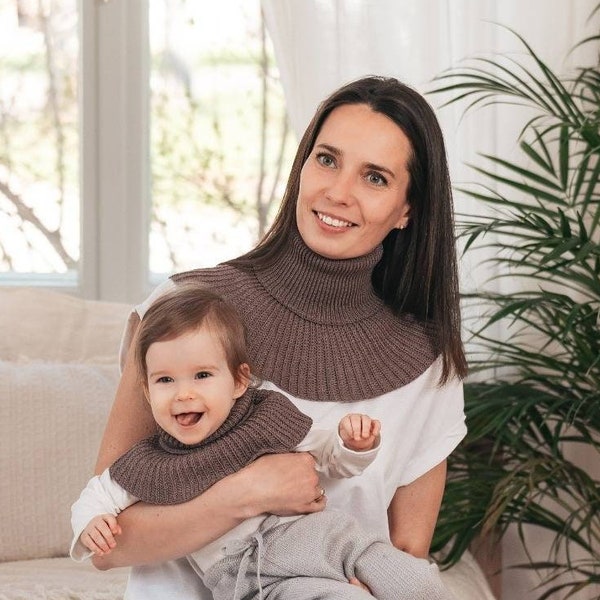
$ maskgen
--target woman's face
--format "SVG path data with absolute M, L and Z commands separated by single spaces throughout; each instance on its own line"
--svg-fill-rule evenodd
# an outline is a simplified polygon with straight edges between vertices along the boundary
M 311 153 L 302 168 L 296 214 L 298 229 L 307 246 L 324 257 L 335 259 L 353 258 L 367 254 L 380 244 L 392 229 L 406 226 L 410 209 L 406 198 L 409 182 L 408 163 L 412 150 L 409 140 L 400 128 L 387 116 L 373 111 L 365 104 L 349 104 L 334 109 L 323 124 Z

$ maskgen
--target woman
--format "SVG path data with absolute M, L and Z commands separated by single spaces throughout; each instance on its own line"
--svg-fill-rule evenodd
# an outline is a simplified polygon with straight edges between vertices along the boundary
M 322 511 L 327 501 L 336 508 L 351 512 L 371 530 L 389 534 L 393 545 L 417 557 L 427 557 L 443 493 L 447 456 L 465 434 L 461 380 L 467 369 L 461 340 L 452 199 L 442 134 L 432 109 L 418 93 L 391 78 L 368 77 L 344 86 L 323 102 L 301 140 L 281 207 L 270 231 L 253 251 L 226 264 L 174 276 L 132 315 L 125 349 L 148 305 L 165 289 L 183 281 L 209 285 L 236 305 L 247 327 L 250 355 L 267 387 L 280 390 L 315 421 L 329 427 L 345 412 L 366 412 L 382 421 L 387 441 L 375 463 L 360 477 L 336 482 L 318 478 L 310 455 L 267 456 L 215 485 L 196 499 L 175 507 L 153 507 L 140 503 L 121 514 L 124 533 L 115 552 L 94 562 L 100 569 L 121 565 L 147 565 L 133 570 L 127 598 L 207 598 L 183 556 L 205 545 L 249 517 L 262 513 L 293 514 Z M 127 354 L 121 381 L 100 450 L 97 468 L 99 473 L 134 443 L 152 432 L 153 420 L 144 403 L 132 357 Z M 143 570 L 145 589 L 138 587 L 136 575 Z M 177 580 L 179 588 L 165 586 Z

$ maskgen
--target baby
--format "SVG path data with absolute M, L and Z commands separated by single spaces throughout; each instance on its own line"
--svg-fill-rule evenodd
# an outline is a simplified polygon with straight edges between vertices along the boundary
M 337 431 L 319 429 L 281 393 L 254 388 L 246 349 L 244 328 L 234 308 L 217 295 L 201 287 L 180 286 L 159 298 L 149 309 L 139 327 L 135 350 L 142 385 L 158 428 L 156 435 L 135 445 L 102 474 L 91 479 L 72 509 L 73 540 L 70 555 L 75 560 L 83 560 L 94 554 L 103 555 L 115 548 L 121 529 L 116 515 L 136 501 L 165 505 L 185 502 L 202 493 L 218 480 L 240 469 L 263 454 L 304 450 L 315 456 L 318 470 L 330 477 L 348 477 L 360 474 L 376 457 L 380 442 L 380 422 L 363 414 L 348 414 L 341 419 Z M 331 598 L 370 598 L 366 591 L 347 582 L 356 576 L 381 600 L 402 598 L 398 591 L 405 586 L 409 557 L 386 542 L 364 531 L 354 519 L 344 513 L 328 510 L 308 515 L 288 517 L 263 515 L 249 519 L 187 558 L 217 600 L 248 597 L 278 588 L 283 598 L 294 579 L 323 578 L 325 589 L 340 588 Z M 321 487 L 316 493 L 315 502 L 322 502 L 325 492 Z M 395 588 L 394 580 L 405 582 Z

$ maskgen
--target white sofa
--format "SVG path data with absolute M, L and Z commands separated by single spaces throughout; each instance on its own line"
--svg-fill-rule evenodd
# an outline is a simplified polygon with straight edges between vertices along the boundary
M 117 356 L 120 337 L 130 308 L 122 304 L 87 301 L 63 294 L 36 289 L 0 287 L 0 455 L 2 526 L 0 537 L 0 600 L 114 600 L 123 596 L 127 575 L 127 568 L 98 573 L 90 564 L 77 564 L 66 557 L 70 536 L 70 506 L 92 472 L 97 450 L 118 379 Z M 441 575 L 458 600 L 494 600 L 482 572 L 468 553 L 460 564 Z

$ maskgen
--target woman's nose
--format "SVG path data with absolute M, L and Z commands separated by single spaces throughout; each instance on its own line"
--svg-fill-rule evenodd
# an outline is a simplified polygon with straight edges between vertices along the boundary
M 348 204 L 352 202 L 354 197 L 354 187 L 355 183 L 352 175 L 348 173 L 338 172 L 335 177 L 330 183 L 326 191 L 326 197 L 331 201 L 337 204 Z

